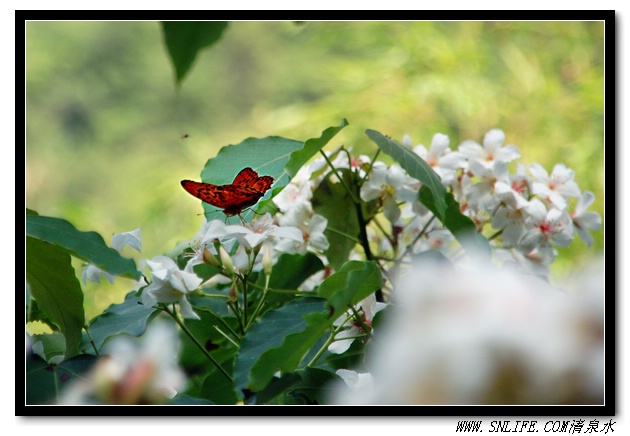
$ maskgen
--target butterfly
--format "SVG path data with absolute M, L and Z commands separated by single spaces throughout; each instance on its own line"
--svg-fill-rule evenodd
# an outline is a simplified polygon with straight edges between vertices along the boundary
M 239 172 L 232 183 L 227 185 L 216 185 L 188 180 L 181 181 L 182 187 L 189 193 L 195 197 L 218 208 L 223 209 L 223 213 L 227 216 L 239 215 L 245 208 L 255 205 L 271 186 L 274 180 L 272 176 L 263 176 L 259 177 L 257 172 L 248 167 Z

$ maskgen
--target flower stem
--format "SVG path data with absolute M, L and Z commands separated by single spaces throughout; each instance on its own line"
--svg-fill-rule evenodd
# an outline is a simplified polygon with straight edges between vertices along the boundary
M 359 200 L 356 196 L 354 191 L 347 185 L 344 179 L 340 175 L 332 164 L 332 163 L 326 155 L 323 150 L 320 150 L 320 152 L 328 164 L 331 169 L 331 171 L 335 174 L 346 190 L 355 204 L 360 204 Z
M 335 341 L 335 337 L 338 332 L 343 328 L 346 323 L 353 315 L 348 315 L 344 321 L 337 328 L 333 328 L 330 335 L 324 344 L 317 353 L 311 360 L 307 365 L 307 367 L 310 367 L 315 364 L 315 363 L 328 348 L 330 344 L 331 344 Z
M 185 325 L 179 318 L 175 312 L 170 310 L 166 305 L 161 305 L 162 310 L 172 317 L 182 330 L 195 344 L 202 352 L 217 368 L 231 383 L 234 382 L 232 378 L 227 372 L 209 353 Z

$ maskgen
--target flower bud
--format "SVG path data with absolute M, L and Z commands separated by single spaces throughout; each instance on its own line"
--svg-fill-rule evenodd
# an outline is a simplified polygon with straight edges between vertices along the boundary
M 272 271 L 273 265 L 273 257 L 269 245 L 265 245 L 264 249 L 262 262 L 263 268 L 264 271 L 267 276 L 270 276 Z
M 204 263 L 220 268 L 222 266 L 218 259 L 217 259 L 213 253 L 204 246 L 203 251 L 203 259 Z
M 219 253 L 221 261 L 222 266 L 223 266 L 225 272 L 230 276 L 234 275 L 235 269 L 234 271 L 234 266 L 232 262 L 232 260 L 229 255 L 221 245 L 219 248 Z

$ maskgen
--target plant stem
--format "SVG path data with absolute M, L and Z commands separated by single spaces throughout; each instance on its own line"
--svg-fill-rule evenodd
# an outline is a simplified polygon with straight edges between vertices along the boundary
M 175 312 L 170 310 L 166 305 L 161 305 L 162 310 L 172 317 L 182 330 L 195 344 L 202 352 L 217 368 L 231 383 L 234 382 L 232 378 L 227 372 L 209 353 L 179 318 Z
M 345 324 L 353 315 L 348 315 L 345 319 L 337 328 L 333 328 L 329 337 L 324 344 L 317 353 L 311 360 L 307 365 L 307 367 L 310 367 L 315 364 L 315 363 L 327 349 L 329 345 L 335 341 L 335 335 L 342 329 Z
M 360 202 L 355 195 L 354 191 L 350 189 L 350 188 L 346 183 L 344 179 L 340 176 L 336 169 L 332 164 L 332 163 L 323 151 L 324 150 L 320 150 L 320 154 L 321 153 L 331 169 L 331 171 L 335 174 L 346 190 L 351 197 L 353 203 L 357 204 L 361 203 Z

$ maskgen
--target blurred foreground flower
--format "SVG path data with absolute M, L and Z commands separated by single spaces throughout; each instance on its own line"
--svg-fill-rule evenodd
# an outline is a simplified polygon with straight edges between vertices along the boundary
M 465 269 L 425 263 L 416 266 L 402 282 L 396 300 L 397 311 L 388 314 L 392 323 L 383 327 L 366 359 L 366 368 L 373 377 L 373 385 L 349 390 L 340 385 L 334 403 L 355 404 L 602 404 L 604 396 L 604 272 L 603 261 L 598 270 L 579 282 L 580 289 L 571 292 L 554 288 L 544 281 L 508 270 L 497 271 L 489 267 Z
M 173 397 L 185 386 L 186 380 L 185 374 L 177 365 L 178 360 L 179 342 L 175 328 L 162 320 L 150 324 L 139 346 L 131 337 L 125 336 L 116 337 L 105 345 L 103 350 L 106 355 L 101 357 L 89 374 L 83 379 L 71 385 L 62 393 L 60 404 L 113 404 L 122 405 L 145 404 L 161 404 Z

